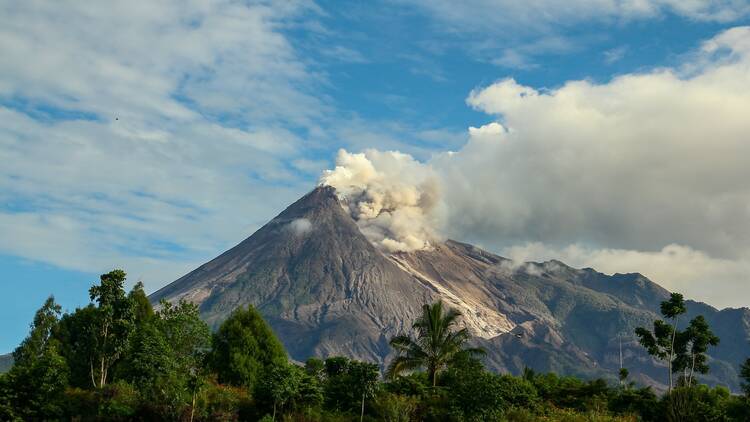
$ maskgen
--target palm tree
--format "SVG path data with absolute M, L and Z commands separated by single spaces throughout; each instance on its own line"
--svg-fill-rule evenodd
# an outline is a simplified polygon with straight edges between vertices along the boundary
M 484 350 L 480 348 L 470 348 L 464 347 L 470 335 L 466 327 L 456 331 L 452 329 L 461 313 L 455 310 L 443 308 L 443 302 L 439 301 L 431 305 L 425 304 L 422 309 L 423 313 L 414 323 L 412 327 L 416 330 L 416 339 L 402 334 L 391 339 L 390 344 L 399 355 L 392 360 L 387 369 L 387 377 L 394 377 L 404 372 L 425 368 L 433 388 L 437 383 L 437 377 L 440 372 L 460 358 L 484 354 Z

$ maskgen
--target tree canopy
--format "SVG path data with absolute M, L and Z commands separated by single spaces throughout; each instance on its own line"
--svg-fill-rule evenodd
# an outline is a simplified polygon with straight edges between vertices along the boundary
M 220 382 L 236 386 L 254 387 L 265 370 L 271 367 L 285 364 L 288 359 L 284 348 L 271 329 L 254 307 L 250 305 L 234 311 L 213 336 L 212 342 L 213 348 L 209 356 L 209 361 Z
M 390 344 L 397 353 L 397 355 L 388 366 L 387 373 L 390 378 L 406 371 L 410 371 L 422 368 L 426 369 L 432 385 L 436 386 L 439 373 L 455 360 L 470 355 L 480 355 L 484 353 L 483 349 L 467 347 L 466 343 L 470 337 L 468 330 L 464 328 L 456 330 L 454 328 L 461 314 L 453 309 L 446 309 L 441 301 L 428 305 L 423 305 L 422 314 L 413 324 L 413 328 L 416 332 L 416 338 L 405 335 L 399 335 L 390 340 Z

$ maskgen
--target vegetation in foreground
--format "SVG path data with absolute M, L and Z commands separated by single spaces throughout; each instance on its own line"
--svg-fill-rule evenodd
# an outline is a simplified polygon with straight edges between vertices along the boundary
M 192 303 L 162 304 L 153 310 L 140 283 L 126 294 L 124 271 L 116 270 L 104 275 L 89 291 L 92 304 L 64 315 L 52 297 L 37 311 L 28 336 L 13 354 L 15 363 L 8 373 L 0 375 L 0 421 L 74 420 L 85 421 L 167 420 L 184 421 L 365 421 L 750 421 L 750 358 L 740 369 L 746 396 L 735 396 L 723 387 L 710 388 L 697 382 L 695 374 L 707 371 L 705 350 L 719 341 L 702 318 L 692 319 L 684 330 L 678 330 L 678 317 L 685 312 L 681 295 L 675 295 L 661 307 L 667 322 L 655 321 L 653 330 L 637 329 L 641 342 L 652 355 L 667 361 L 670 391 L 660 398 L 648 388 L 637 388 L 627 381 L 627 370 L 621 370 L 621 383 L 615 387 L 602 380 L 587 381 L 526 370 L 521 377 L 487 372 L 481 363 L 482 350 L 467 347 L 468 333 L 455 326 L 459 314 L 438 303 L 424 306 L 422 316 L 415 321 L 413 336 L 397 336 L 390 342 L 397 354 L 382 379 L 377 365 L 341 357 L 311 358 L 303 365 L 291 364 L 283 347 L 258 312 L 251 307 L 238 309 L 212 334 Z

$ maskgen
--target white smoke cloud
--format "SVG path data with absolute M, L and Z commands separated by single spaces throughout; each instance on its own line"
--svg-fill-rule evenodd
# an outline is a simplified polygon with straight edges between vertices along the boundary
M 750 27 L 738 27 L 722 32 L 702 45 L 683 66 L 623 75 L 605 83 L 573 80 L 553 90 L 534 89 L 509 78 L 472 92 L 466 102 L 476 109 L 497 116 L 498 121 L 469 130 L 468 143 L 458 151 L 439 154 L 422 164 L 400 153 L 368 151 L 364 154 L 340 153 L 336 169 L 325 174 L 322 181 L 344 190 L 353 214 L 370 237 L 387 249 L 393 241 L 403 250 L 418 249 L 427 235 L 439 232 L 444 236 L 479 244 L 520 261 L 558 258 L 575 266 L 590 266 L 605 272 L 641 272 L 667 287 L 719 306 L 750 306 L 750 188 L 750 137 Z M 429 192 L 442 192 L 441 199 L 431 194 L 429 203 L 444 203 L 444 212 L 431 213 L 414 198 L 424 194 L 423 181 L 431 180 Z M 392 192 L 410 191 L 412 199 L 396 200 Z M 397 225 L 388 219 L 396 215 L 402 217 Z M 398 210 L 404 204 L 410 210 L 401 214 Z
M 365 236 L 377 246 L 389 252 L 410 251 L 429 248 L 431 241 L 437 238 L 439 223 L 439 193 L 437 177 L 429 166 L 417 161 L 407 154 L 392 151 L 382 152 L 374 150 L 368 150 L 363 153 L 350 153 L 342 149 L 338 154 L 335 168 L 324 172 L 320 180 L 320 184 L 334 187 L 348 211 L 355 220 Z
M 304 236 L 311 231 L 313 227 L 311 222 L 305 218 L 298 218 L 289 223 L 288 228 L 294 235 L 300 237 Z

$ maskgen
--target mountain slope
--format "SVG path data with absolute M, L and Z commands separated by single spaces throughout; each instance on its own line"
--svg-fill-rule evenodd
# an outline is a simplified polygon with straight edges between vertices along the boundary
M 342 209 L 332 188 L 319 188 L 299 200 L 239 245 L 152 295 L 152 300 L 184 298 L 200 304 L 202 316 L 215 327 L 236 307 L 249 303 L 256 305 L 279 335 L 294 358 L 303 359 L 314 354 L 343 354 L 381 362 L 388 353 L 387 337 L 404 329 L 416 315 L 420 305 L 437 297 L 434 291 L 421 283 L 417 283 L 367 241 L 354 222 Z
M 8 372 L 13 364 L 13 355 L 11 354 L 6 354 L 4 355 L 0 355 L 0 373 Z
M 263 313 L 295 360 L 340 354 L 385 364 L 390 350 L 386 341 L 395 334 L 407 331 L 423 304 L 439 298 L 464 313 L 463 323 L 471 330 L 476 342 L 488 349 L 487 364 L 497 370 L 518 373 L 526 366 L 542 371 L 613 378 L 619 368 L 619 352 L 622 345 L 625 365 L 637 381 L 659 387 L 667 370 L 644 353 L 631 334 L 637 325 L 649 326 L 658 315 L 659 302 L 670 293 L 639 274 L 604 275 L 592 269 L 575 269 L 557 261 L 518 264 L 470 245 L 449 240 L 425 250 L 387 254 L 373 246 L 360 231 L 330 187 L 319 187 L 292 205 L 239 245 L 153 294 L 152 301 L 186 299 L 199 304 L 202 316 L 215 327 L 236 307 L 251 303 Z M 737 389 L 736 365 L 749 354 L 750 310 L 744 309 L 717 310 L 702 303 L 688 302 L 689 313 L 705 315 L 723 342 L 712 354 L 712 374 L 704 380 Z

